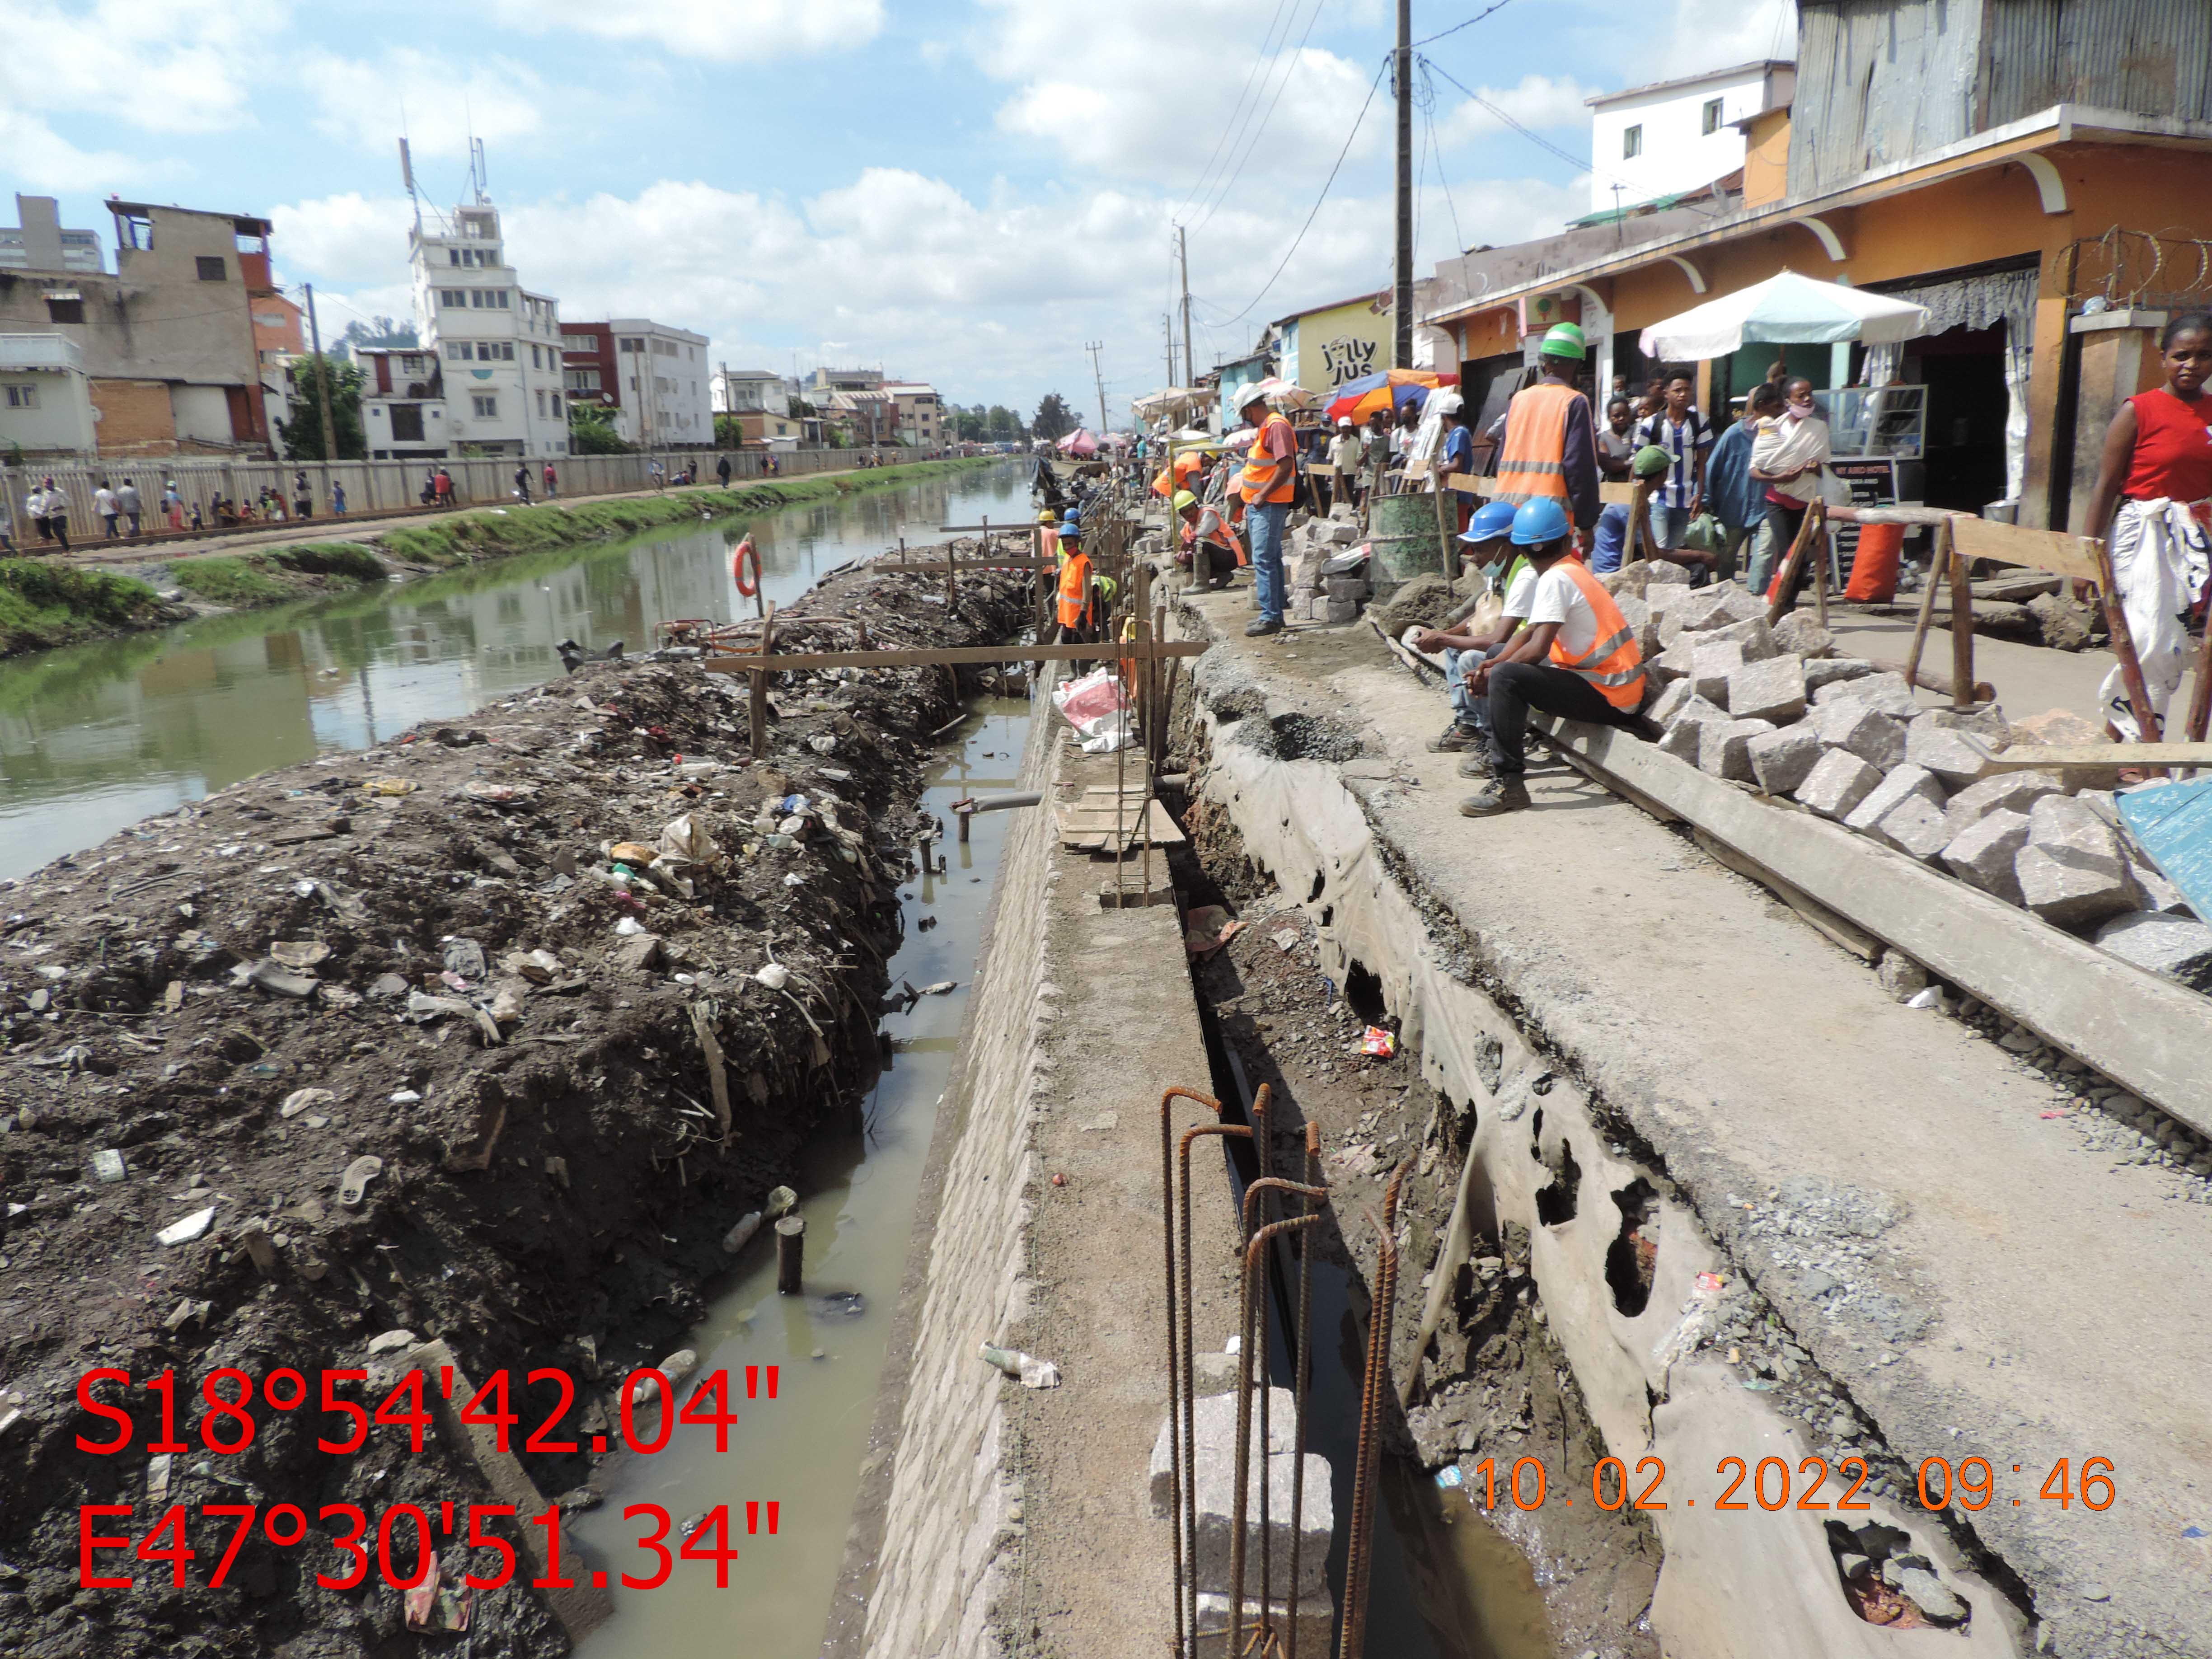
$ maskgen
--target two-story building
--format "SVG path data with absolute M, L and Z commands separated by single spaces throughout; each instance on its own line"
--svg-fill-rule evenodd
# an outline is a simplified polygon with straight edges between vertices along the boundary
M 708 336 L 641 319 L 619 319 L 604 322 L 563 324 L 564 365 L 569 397 L 605 408 L 612 416 L 617 436 L 645 450 L 710 447 L 714 440 Z
M 948 441 L 944 401 L 933 387 L 927 384 L 886 381 L 880 390 L 891 399 L 896 410 L 895 428 L 898 441 L 912 448 L 934 449 Z
M 427 346 L 404 347 L 356 346 L 354 356 L 363 372 L 362 404 L 363 423 L 370 459 L 428 460 L 445 458 L 448 453 L 445 390 L 440 355 Z

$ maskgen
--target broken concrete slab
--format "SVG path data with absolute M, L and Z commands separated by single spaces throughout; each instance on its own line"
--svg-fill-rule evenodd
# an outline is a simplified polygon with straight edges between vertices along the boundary
M 1692 647 L 1692 665 L 1690 675 L 1698 695 L 1722 708 L 1728 707 L 1728 682 L 1730 676 L 1745 665 L 1741 644 L 1735 641 L 1709 643 L 1700 641 Z
M 1947 806 L 1947 821 L 1955 837 L 1991 811 L 2007 811 L 2025 816 L 2035 800 L 2047 794 L 2066 793 L 2063 781 L 2053 775 L 2035 770 L 1996 774 L 1966 786 L 1952 797 Z
M 1847 680 L 1864 678 L 1874 672 L 1871 662 L 1860 659 L 1833 657 L 1809 657 L 1804 666 L 1808 689 L 1816 693 L 1824 687 Z
M 1891 769 L 1844 819 L 1846 827 L 1863 834 L 1875 832 L 1881 819 L 1908 798 L 1920 798 L 1942 811 L 1946 793 L 1932 773 L 1908 761 Z
M 1699 769 L 1716 776 L 1747 782 L 1755 781 L 1747 750 L 1751 741 L 1776 729 L 1771 721 L 1731 719 L 1724 722 L 1709 720 L 1699 725 Z
M 2136 908 L 2136 892 L 2121 854 L 2116 832 L 2086 804 L 2063 795 L 2045 795 L 2034 802 L 2029 814 L 2029 838 L 2014 860 L 2024 904 L 2059 927 L 2084 930 L 2118 913 Z
M 2096 945 L 2123 960 L 2199 992 L 2212 991 L 2212 928 L 2195 920 L 2148 911 L 2134 911 L 2116 915 L 2099 927 L 2093 939 Z
M 1728 679 L 1728 707 L 1732 714 L 1742 720 L 1765 720 L 1780 726 L 1797 720 L 1806 710 L 1808 697 L 1802 657 L 1792 654 L 1779 654 L 1759 660 L 1748 660 Z
M 1939 726 L 1924 717 L 1913 721 L 1906 731 L 1906 760 L 1938 776 L 1949 789 L 1961 789 L 1979 778 L 1986 758 L 1984 750 L 1961 731 Z
M 1810 658 L 1826 656 L 1836 648 L 1833 635 L 1808 611 L 1795 610 L 1772 626 L 1771 635 L 1778 650 Z
M 1856 702 L 1898 719 L 1911 719 L 1922 707 L 1901 674 L 1884 671 L 1828 684 L 1815 696 L 1816 704 L 1824 706 L 1831 702 L 1843 700 Z
M 1821 816 L 1839 820 L 1848 815 L 1881 780 L 1883 774 L 1859 757 L 1845 750 L 1832 749 L 1823 757 L 1794 793 L 1799 802 Z
M 2013 904 L 2021 903 L 2021 893 L 2014 866 L 2016 856 L 2027 842 L 2029 821 L 2026 812 L 1996 806 L 1979 814 L 1946 844 L 1941 854 L 1942 864 L 1964 882 Z
M 1907 796 L 1881 818 L 1871 831 L 1875 838 L 1901 853 L 1924 863 L 1935 863 L 1949 838 L 1945 831 L 1943 810 L 1941 804 L 1917 793 Z
M 1808 723 L 1826 744 L 1851 753 L 1886 773 L 1905 759 L 1906 738 L 1905 727 L 1890 716 L 1855 701 L 1817 704 Z
M 1786 796 L 1802 784 L 1826 750 L 1815 731 L 1802 722 L 1755 737 L 1749 742 L 1748 753 L 1754 779 L 1766 793 Z

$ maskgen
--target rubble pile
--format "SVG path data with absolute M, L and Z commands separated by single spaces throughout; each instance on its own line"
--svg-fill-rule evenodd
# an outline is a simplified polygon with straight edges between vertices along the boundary
M 1769 627 L 1765 603 L 1733 583 L 1692 590 L 1680 567 L 1637 562 L 1605 579 L 1642 643 L 1656 696 L 1644 712 L 1667 731 L 1661 747 L 1707 773 L 1799 805 L 2095 943 L 2115 957 L 2200 991 L 2212 991 L 2212 933 L 2120 826 L 2110 790 L 2075 790 L 2060 775 L 2033 769 L 1984 774 L 1990 755 L 2012 745 L 2096 742 L 2102 735 L 2089 723 L 2060 710 L 2013 724 L 1995 704 L 1967 710 L 1923 708 L 1901 676 L 1838 653 L 1832 637 L 1806 611 L 1794 612 Z
M 109 1530 L 140 1535 L 173 1503 L 429 1504 L 488 1496 L 477 1469 L 431 1435 L 418 1454 L 403 1430 L 378 1430 L 349 1456 L 315 1449 L 332 1420 L 259 1411 L 263 1431 L 243 1453 L 210 1456 L 190 1428 L 210 1372 L 355 1368 L 398 1332 L 444 1340 L 470 1377 L 550 1367 L 577 1378 L 576 1395 L 547 1434 L 574 1441 L 630 1370 L 674 1348 L 728 1261 L 720 1242 L 820 1133 L 847 1133 L 878 1062 L 877 1019 L 897 936 L 927 739 L 958 713 L 954 676 L 940 667 L 777 676 L 767 755 L 750 756 L 747 683 L 670 653 L 586 669 L 460 721 L 248 780 L 0 890 L 0 1650 L 12 1655 L 384 1652 L 404 1627 L 400 1594 L 377 1583 L 343 1595 L 316 1585 L 329 1552 L 246 1545 L 224 1589 L 143 1588 L 136 1595 L 77 1594 L 78 1505 L 136 1503 Z M 968 578 L 951 604 L 939 580 L 864 566 L 837 574 L 795 607 L 831 631 L 864 622 L 874 643 L 971 644 L 1012 638 L 1032 614 L 1025 578 Z M 550 1612 L 520 1582 L 475 1598 L 476 1650 L 518 1656 L 568 1650 Z M 96 1366 L 128 1371 L 134 1443 L 113 1456 L 80 1452 L 79 1377 Z M 143 1380 L 173 1367 L 188 1455 L 148 1462 L 161 1413 Z M 523 1467 L 549 1498 L 585 1488 L 588 1455 L 521 1450 Z M 515 1407 L 533 1422 L 558 1404 L 550 1382 Z

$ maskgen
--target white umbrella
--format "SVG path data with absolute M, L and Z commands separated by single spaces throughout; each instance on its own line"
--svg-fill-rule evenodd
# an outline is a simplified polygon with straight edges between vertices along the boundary
M 1644 356 L 1662 360 L 1708 360 L 1724 356 L 1748 344 L 1829 343 L 1856 340 L 1869 344 L 1897 343 L 1925 333 L 1933 318 L 1927 307 L 1838 283 L 1816 280 L 1785 270 L 1762 283 L 1710 301 L 1644 329 L 1639 340 Z

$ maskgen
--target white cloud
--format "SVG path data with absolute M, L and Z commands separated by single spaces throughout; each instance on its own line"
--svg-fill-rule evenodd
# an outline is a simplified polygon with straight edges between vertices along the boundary
M 64 140 L 40 118 L 0 108 L 0 156 L 4 156 L 7 173 L 19 184 L 46 193 L 111 188 L 125 181 L 158 177 L 165 169 L 157 165 L 149 166 L 133 156 L 112 151 L 86 152 Z
M 404 197 L 367 198 L 356 191 L 278 206 L 271 211 L 273 257 L 281 272 L 301 271 L 312 280 L 341 285 L 398 283 L 403 293 L 407 286 L 408 237 L 412 211 Z
M 361 149 L 396 156 L 395 142 L 404 132 L 416 157 L 465 156 L 470 135 L 491 143 L 534 136 L 544 126 L 547 111 L 558 107 L 559 100 L 532 68 L 503 57 L 470 57 L 465 74 L 456 74 L 447 60 L 414 48 L 398 48 L 372 59 L 345 58 L 319 52 L 307 56 L 301 72 L 313 97 L 313 122 L 319 131 Z
M 1531 73 L 1510 88 L 1478 87 L 1480 98 L 1522 125 L 1552 136 L 1570 129 L 1588 130 L 1592 115 L 1585 101 L 1599 91 L 1569 76 L 1553 77 Z M 1437 138 L 1449 148 L 1480 139 L 1492 138 L 1510 129 L 1482 103 L 1464 99 L 1437 123 Z M 1574 148 L 1572 141 L 1562 146 Z
M 495 10 L 505 23 L 537 33 L 562 28 L 611 39 L 657 43 L 676 57 L 700 56 L 724 62 L 763 62 L 789 57 L 849 50 L 871 41 L 883 27 L 883 0 L 667 0 L 651 8 L 609 3 L 609 0 L 495 0 Z
M 94 0 L 91 5 L 66 6 L 57 0 L 6 0 L 0 6 L 0 34 L 8 45 L 0 57 L 0 110 L 30 111 L 124 122 L 154 133 L 190 133 L 227 130 L 250 121 L 255 73 L 268 64 L 268 44 L 285 28 L 290 13 L 288 0 Z

